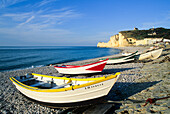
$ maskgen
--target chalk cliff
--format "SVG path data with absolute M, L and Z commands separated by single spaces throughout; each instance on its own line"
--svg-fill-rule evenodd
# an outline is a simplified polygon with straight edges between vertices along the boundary
M 110 37 L 110 39 L 107 43 L 101 42 L 100 41 L 97 45 L 97 47 L 120 47 L 129 46 L 130 44 L 128 42 L 127 37 L 126 39 L 124 35 L 121 35 L 123 34 L 119 32 L 119 34 L 115 35 Z

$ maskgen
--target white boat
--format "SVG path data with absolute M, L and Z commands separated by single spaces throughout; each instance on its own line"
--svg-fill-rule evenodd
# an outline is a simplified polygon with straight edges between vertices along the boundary
M 139 54 L 138 56 L 138 60 L 150 59 L 153 60 L 158 58 L 161 54 L 163 50 L 163 48 L 158 48 L 160 49 L 155 49 L 148 51 L 144 53 Z
M 84 74 L 95 73 L 102 72 L 102 71 L 104 68 L 106 64 L 108 59 L 107 59 L 93 63 L 85 65 L 80 66 L 70 65 L 55 66 L 54 65 L 55 70 L 56 68 L 58 72 L 62 74 Z
M 123 56 L 127 56 L 133 54 L 129 52 L 125 52 L 127 53 L 122 53 Z
M 135 57 L 138 52 L 137 50 L 136 52 L 131 54 L 127 56 L 123 56 L 114 58 L 109 58 L 109 61 L 108 59 L 107 64 L 113 64 L 120 63 L 129 62 L 135 60 Z
M 107 95 L 117 80 L 120 74 L 121 73 L 117 73 L 114 75 L 112 75 L 95 78 L 82 78 L 84 79 L 76 78 L 58 77 L 45 75 L 37 74 L 33 73 L 25 76 L 15 76 L 10 78 L 10 79 L 19 91 L 26 96 L 36 101 L 38 101 L 42 103 L 59 104 L 59 106 L 70 106 L 68 105 L 73 104 L 77 105 L 85 102 L 103 97 Z

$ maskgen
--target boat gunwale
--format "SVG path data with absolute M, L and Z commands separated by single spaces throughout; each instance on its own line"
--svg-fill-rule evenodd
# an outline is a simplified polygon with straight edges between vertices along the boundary
M 34 75 L 41 77 L 44 77 L 57 79 L 66 80 L 70 80 L 70 79 L 74 81 L 74 80 L 79 81 L 92 81 L 96 80 L 103 79 L 106 77 L 104 76 L 96 78 L 73 78 L 63 77 L 59 77 L 46 75 L 33 73 L 31 74 Z
M 91 82 L 79 85 L 76 85 L 65 88 L 53 89 L 40 89 L 36 87 L 32 87 L 24 84 L 20 82 L 13 77 L 10 78 L 11 81 L 17 85 L 23 88 L 31 91 L 40 92 L 46 92 L 44 93 L 49 92 L 61 92 L 66 91 L 73 90 L 81 88 L 92 85 L 98 83 L 106 81 L 114 78 L 118 78 L 118 77 L 120 74 L 120 72 L 118 72 L 114 75 L 111 75 L 106 77 L 104 76 L 100 78 L 102 79 L 97 78 L 99 79 L 96 79 L 96 81 Z M 74 80 L 77 78 L 73 78 Z M 94 78 L 91 79 L 94 80 Z M 54 76 L 49 76 L 52 77 Z M 80 81 L 82 81 L 81 79 Z M 88 82 L 88 79 L 87 80 Z
M 33 89 L 39 89 L 36 87 L 32 87 L 25 84 L 24 84 L 13 77 L 10 78 L 11 81 L 17 83 L 15 84 L 21 85 L 28 88 Z

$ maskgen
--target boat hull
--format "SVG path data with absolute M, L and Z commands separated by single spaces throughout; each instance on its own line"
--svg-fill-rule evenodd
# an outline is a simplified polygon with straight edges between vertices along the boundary
M 156 59 L 161 55 L 163 48 L 161 48 L 159 49 L 150 51 L 139 55 L 138 59 L 140 60 L 149 59 L 153 60 Z
M 135 56 L 134 58 L 129 59 L 121 58 L 123 59 L 110 60 L 107 61 L 107 64 L 112 64 L 123 63 L 133 61 L 135 60 Z
M 130 55 L 118 58 L 109 58 L 109 61 L 108 59 L 107 64 L 114 64 L 127 62 L 134 61 L 136 56 L 136 53 L 138 52 L 136 52 Z
M 107 60 L 102 60 L 104 61 L 101 61 L 87 65 L 79 66 L 65 65 L 67 67 L 62 67 L 54 66 L 57 71 L 61 74 L 82 74 L 97 73 L 102 72 L 102 71 L 104 68 L 107 62 Z
M 107 96 L 104 96 L 97 98 L 85 101 L 78 102 L 72 103 L 49 103 L 35 100 L 31 98 L 30 98 L 22 93 L 21 94 L 29 100 L 42 105 L 45 106 L 53 108 L 73 108 L 74 106 L 74 108 L 86 106 L 98 104 L 105 102 Z
M 22 93 L 28 97 L 34 99 L 38 101 L 49 103 L 74 103 L 84 101 L 90 100 L 104 96 L 106 96 L 112 87 L 113 83 L 117 82 L 116 81 L 115 77 L 114 79 L 109 80 L 96 84 L 91 85 L 89 86 L 78 89 L 68 91 L 60 92 L 38 92 L 25 89 L 17 85 L 16 86 L 17 89 Z

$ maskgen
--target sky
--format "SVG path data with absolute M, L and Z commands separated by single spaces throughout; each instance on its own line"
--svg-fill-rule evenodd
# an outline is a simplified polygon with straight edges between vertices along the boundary
M 140 30 L 159 27 L 170 28 L 170 0 L 0 0 L 0 46 L 96 46 L 98 42 L 105 42 L 109 41 L 110 37 L 114 35 L 119 33 L 119 31 L 132 30 L 136 27 Z

